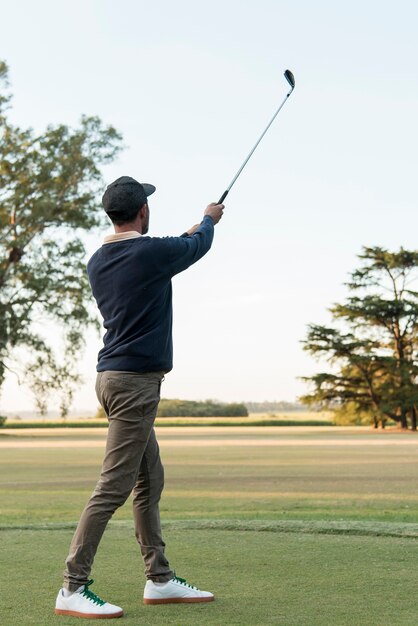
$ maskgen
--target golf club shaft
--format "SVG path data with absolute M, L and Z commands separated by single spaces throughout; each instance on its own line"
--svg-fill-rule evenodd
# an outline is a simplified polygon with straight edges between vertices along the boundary
M 224 192 L 218 202 L 218 204 L 222 204 L 229 192 L 254 152 L 264 136 L 270 127 L 276 117 L 286 102 L 293 90 L 293 87 L 287 94 L 283 101 L 280 105 L 274 114 L 269 123 L 254 146 L 250 152 L 242 165 L 232 180 L 228 187 Z

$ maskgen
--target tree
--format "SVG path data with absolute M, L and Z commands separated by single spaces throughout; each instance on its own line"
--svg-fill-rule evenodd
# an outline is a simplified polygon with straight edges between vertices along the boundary
M 49 126 L 43 134 L 37 134 L 31 129 L 22 129 L 9 123 L 6 115 L 10 100 L 8 92 L 8 70 L 5 62 L 0 62 L 0 348 L 0 388 L 4 380 L 6 370 L 13 367 L 24 349 L 24 374 L 30 381 L 33 389 L 44 389 L 48 381 L 66 392 L 69 384 L 77 382 L 78 376 L 73 367 L 84 344 L 84 332 L 87 324 L 99 324 L 90 304 L 91 296 L 85 269 L 86 251 L 81 237 L 83 232 L 103 224 L 102 212 L 98 210 L 97 200 L 102 182 L 99 166 L 111 162 L 121 149 L 121 135 L 112 127 L 103 125 L 98 117 L 82 117 L 80 127 L 74 130 L 65 125 Z M 49 336 L 52 322 L 58 323 L 61 333 L 62 346 L 57 350 Z M 66 412 L 65 406 L 68 402 L 64 400 L 62 412 Z
M 409 426 L 416 431 L 417 424 L 418 388 L 417 384 L 418 370 L 418 292 L 410 288 L 417 278 L 418 252 L 401 249 L 397 252 L 391 252 L 379 247 L 365 247 L 360 257 L 362 266 L 353 272 L 347 285 L 351 294 L 343 304 L 336 304 L 330 310 L 335 321 L 339 323 L 341 328 L 310 325 L 304 348 L 314 356 L 325 357 L 333 367 L 333 372 L 323 372 L 304 379 L 313 385 L 313 391 L 301 398 L 303 402 L 333 409 L 346 416 L 349 411 L 358 419 L 372 421 L 376 427 L 379 423 L 384 427 L 387 420 L 392 419 L 405 429 Z

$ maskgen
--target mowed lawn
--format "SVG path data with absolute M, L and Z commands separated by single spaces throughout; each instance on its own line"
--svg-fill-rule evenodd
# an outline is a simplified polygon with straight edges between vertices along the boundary
M 97 592 L 126 609 L 125 624 L 235 625 L 291 624 L 296 626 L 333 625 L 407 625 L 418 624 L 418 599 L 415 586 L 418 575 L 418 435 L 393 432 L 377 433 L 364 429 L 322 427 L 164 428 L 158 432 L 166 473 L 166 488 L 161 506 L 168 556 L 179 574 L 216 593 L 215 603 L 196 606 L 146 607 L 142 605 L 143 569 L 133 535 L 130 501 L 118 511 L 108 529 L 96 559 L 93 575 Z M 2 548 L 0 552 L 0 624 L 39 625 L 74 623 L 74 619 L 53 616 L 54 597 L 60 585 L 64 559 L 78 515 L 93 488 L 99 472 L 106 432 L 99 430 L 3 431 L 0 435 L 0 519 Z

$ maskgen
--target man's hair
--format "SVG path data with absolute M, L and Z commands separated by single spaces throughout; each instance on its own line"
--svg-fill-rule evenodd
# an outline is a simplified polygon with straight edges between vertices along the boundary
M 122 210 L 114 211 L 108 211 L 107 214 L 111 220 L 114 225 L 120 226 L 134 221 L 138 215 L 142 207 L 146 202 L 136 208 L 134 207 L 127 207 Z

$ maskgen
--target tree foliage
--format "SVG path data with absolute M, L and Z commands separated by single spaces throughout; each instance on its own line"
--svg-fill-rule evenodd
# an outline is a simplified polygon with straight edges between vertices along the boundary
M 307 404 L 334 409 L 341 418 L 346 419 L 351 415 L 357 420 L 383 425 L 391 418 L 403 428 L 410 427 L 415 430 L 418 401 L 417 379 L 418 375 L 418 292 L 413 289 L 417 279 L 418 252 L 401 249 L 397 252 L 391 252 L 379 247 L 366 247 L 360 256 L 361 267 L 353 272 L 347 285 L 351 294 L 343 304 L 335 304 L 330 310 L 338 327 L 309 326 L 304 348 L 314 356 L 327 359 L 332 366 L 332 372 L 323 372 L 304 379 L 312 384 L 313 392 L 304 396 L 301 400 Z
M 81 237 L 82 233 L 103 223 L 97 200 L 102 182 L 100 166 L 113 160 L 121 147 L 121 135 L 112 127 L 103 125 L 98 117 L 82 117 L 80 126 L 74 130 L 63 124 L 48 127 L 41 135 L 30 129 L 22 129 L 8 122 L 7 114 L 10 98 L 7 88 L 8 71 L 5 62 L 0 62 L 0 350 L 0 387 L 4 380 L 6 369 L 14 366 L 20 348 L 26 349 L 25 354 L 24 375 L 37 392 L 44 412 L 46 389 L 63 389 L 68 394 L 67 383 L 74 384 L 79 379 L 74 367 L 84 342 L 85 325 L 97 324 L 96 316 L 90 307 L 91 296 L 85 269 L 85 248 Z M 62 346 L 58 353 L 49 334 L 52 322 L 57 323 L 62 331 Z M 61 412 L 66 413 L 65 400 Z
M 202 401 L 192 401 L 176 399 L 162 399 L 159 404 L 157 415 L 159 417 L 180 417 L 184 416 L 201 417 L 239 417 L 248 416 L 248 411 L 245 405 L 241 403 L 221 403 L 210 400 Z

